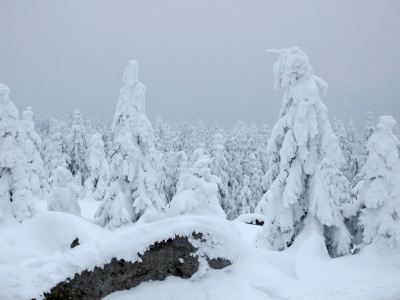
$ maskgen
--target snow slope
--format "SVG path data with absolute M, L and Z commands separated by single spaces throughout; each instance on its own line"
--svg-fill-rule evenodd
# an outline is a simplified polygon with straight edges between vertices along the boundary
M 35 297 L 39 299 L 42 292 L 48 290 L 58 282 L 70 277 L 86 268 L 91 269 L 95 266 L 108 262 L 113 256 L 134 261 L 138 259 L 136 253 L 143 253 L 151 243 L 172 237 L 176 234 L 189 235 L 194 231 L 200 231 L 210 235 L 209 242 L 201 246 L 201 250 L 211 257 L 222 256 L 233 260 L 233 265 L 221 270 L 210 270 L 203 264 L 194 276 L 187 280 L 171 277 L 162 282 L 146 282 L 131 290 L 117 292 L 107 296 L 104 300 L 143 299 L 295 299 L 338 299 L 342 300 L 349 299 L 391 300 L 400 299 L 400 255 L 374 246 L 365 247 L 356 255 L 333 259 L 329 257 L 318 229 L 310 222 L 292 246 L 284 252 L 275 252 L 256 248 L 256 241 L 260 226 L 246 224 L 242 222 L 220 220 L 215 218 L 199 216 L 182 216 L 164 219 L 148 224 L 135 224 L 121 228 L 112 232 L 79 217 L 59 212 L 44 212 L 38 214 L 32 219 L 20 224 L 0 225 L 0 299 L 29 299 Z M 77 236 L 80 241 L 80 246 L 73 249 L 68 248 L 70 244 Z
M 265 299 L 328 300 L 332 299 L 349 300 L 393 300 L 400 299 L 400 262 L 399 257 L 392 253 L 388 256 L 373 246 L 366 247 L 357 255 L 333 259 L 328 256 L 324 242 L 316 228 L 311 227 L 304 231 L 293 246 L 284 252 L 267 251 L 255 248 L 253 243 L 260 227 L 241 223 L 231 222 L 230 226 L 241 238 L 241 244 L 242 252 L 232 266 L 220 271 L 211 270 L 199 278 L 186 280 L 174 277 L 170 277 L 162 282 L 146 282 L 131 290 L 117 292 L 108 296 L 103 300 L 156 299 L 160 300 L 187 299 L 197 300 L 204 299 Z M 393 265 L 392 259 L 398 262 L 397 267 Z

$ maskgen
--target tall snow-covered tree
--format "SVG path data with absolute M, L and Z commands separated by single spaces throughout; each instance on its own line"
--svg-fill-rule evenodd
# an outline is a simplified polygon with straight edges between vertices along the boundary
M 323 229 L 326 245 L 332 256 L 348 253 L 350 247 L 351 237 L 344 223 L 344 216 L 350 216 L 353 212 L 351 203 L 349 182 L 342 173 L 341 167 L 345 162 L 337 138 L 333 132 L 327 114 L 327 109 L 320 97 L 320 91 L 327 90 L 327 84 L 320 78 L 313 74 L 313 70 L 305 53 L 297 47 L 279 50 L 279 60 L 274 64 L 275 88 L 284 90 L 283 101 L 280 118 L 273 128 L 267 148 L 269 171 L 265 174 L 267 190 L 258 206 L 258 210 L 266 214 L 266 220 L 264 228 L 264 236 L 271 248 L 280 250 L 289 246 L 303 228 L 305 219 L 314 218 Z
M 95 133 L 91 139 L 87 157 L 87 164 L 89 171 L 89 176 L 86 180 L 84 186 L 84 198 L 92 198 L 99 201 L 103 199 L 110 181 L 109 166 L 108 162 L 106 158 L 104 143 L 101 134 Z
M 110 171 L 112 184 L 96 214 L 100 224 L 112 228 L 119 227 L 125 223 L 137 221 L 144 213 L 161 210 L 165 204 L 165 198 L 160 196 L 160 186 L 161 162 L 160 153 L 156 150 L 153 129 L 145 113 L 145 86 L 139 81 L 137 61 L 131 60 L 125 70 L 123 81 L 124 85 L 121 89 L 112 126 L 113 144 L 113 149 L 110 155 Z
M 69 169 L 73 176 L 77 176 L 80 177 L 80 185 L 84 182 L 88 176 L 88 171 L 86 163 L 86 157 L 87 145 L 84 124 L 79 110 L 75 110 L 72 115 L 72 123 L 71 130 L 70 134 L 68 138 L 68 151 L 70 159 L 69 164 Z
M 35 130 L 34 115 L 32 110 L 29 106 L 23 113 L 21 122 L 27 137 L 24 142 L 24 150 L 27 161 L 28 167 L 28 178 L 32 193 L 35 196 L 43 199 L 44 193 L 48 188 L 47 181 L 45 177 L 43 160 L 41 156 L 40 152 L 42 145 L 42 141 L 40 137 Z
M 173 216 L 186 214 L 193 215 L 209 215 L 225 219 L 226 215 L 219 203 L 219 189 L 220 179 L 211 173 L 211 167 L 212 161 L 203 149 L 197 149 L 194 154 L 193 158 L 194 162 L 191 168 L 180 177 L 177 189 L 177 193 L 170 203 L 167 212 L 168 216 Z
M 369 243 L 378 237 L 388 241 L 390 245 L 400 247 L 400 161 L 399 152 L 400 142 L 394 133 L 394 129 L 396 122 L 392 116 L 381 116 L 375 132 L 369 139 L 367 145 L 368 156 L 365 164 L 362 169 L 362 179 L 355 188 L 355 192 L 358 201 L 362 208 L 361 210 L 360 223 L 363 229 L 363 238 L 365 243 Z
M 32 199 L 31 187 L 29 185 L 29 168 L 25 154 L 25 142 L 27 136 L 19 119 L 19 114 L 16 107 L 9 97 L 10 91 L 7 86 L 0 84 L 0 222 L 9 217 L 15 217 L 18 221 L 22 221 L 32 216 L 34 212 L 34 206 Z

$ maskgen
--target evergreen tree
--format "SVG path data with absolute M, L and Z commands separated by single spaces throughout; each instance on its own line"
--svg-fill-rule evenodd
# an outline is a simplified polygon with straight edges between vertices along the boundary
M 195 151 L 193 158 L 194 160 L 193 166 L 186 172 L 180 178 L 177 189 L 177 193 L 170 203 L 167 212 L 168 216 L 173 216 L 185 214 L 194 215 L 209 215 L 225 219 L 226 215 L 219 203 L 219 189 L 220 179 L 211 173 L 211 167 L 212 161 L 202 148 Z
M 0 84 L 0 222 L 9 217 L 15 217 L 18 221 L 22 221 L 32 216 L 34 212 L 34 206 L 32 200 L 31 188 L 29 185 L 29 171 L 28 160 L 25 155 L 25 143 L 27 136 L 19 119 L 19 114 L 16 107 L 9 97 L 10 91 L 7 86 Z
M 160 153 L 156 150 L 153 129 L 145 113 L 145 87 L 138 79 L 138 71 L 137 62 L 132 60 L 125 70 L 123 81 L 124 85 L 121 89 L 112 126 L 113 150 L 110 156 L 110 171 L 112 184 L 96 214 L 100 224 L 111 228 L 118 227 L 125 223 L 137 221 L 145 212 L 160 211 L 166 203 L 159 193 L 161 189 L 161 160 Z
M 211 154 L 212 162 L 211 173 L 221 179 L 219 186 L 219 195 L 220 203 L 224 211 L 229 211 L 232 207 L 232 203 L 230 203 L 230 199 L 228 185 L 229 181 L 228 172 L 228 167 L 227 152 L 225 146 L 225 137 L 220 133 L 216 133 L 213 137 L 211 148 Z
M 368 110 L 366 120 L 366 125 L 364 135 L 364 137 L 365 145 L 369 139 L 375 131 L 375 123 L 373 114 L 370 110 L 369 112 Z
M 369 139 L 367 145 L 368 156 L 365 164 L 362 169 L 362 179 L 355 188 L 355 192 L 358 201 L 362 208 L 361 210 L 360 223 L 363 229 L 364 242 L 369 243 L 378 237 L 387 240 L 391 246 L 400 246 L 400 160 L 399 153 L 400 141 L 394 133 L 394 128 L 397 122 L 390 116 L 381 116 L 375 132 Z
M 88 169 L 86 163 L 86 156 L 87 146 L 85 134 L 85 129 L 81 114 L 79 110 L 74 110 L 72 117 L 72 123 L 71 132 L 68 138 L 68 151 L 70 160 L 69 163 L 69 169 L 73 176 L 78 176 L 81 186 L 88 176 Z
M 240 205 L 240 214 L 248 214 L 253 212 L 254 210 L 254 196 L 252 191 L 250 187 L 251 183 L 249 176 L 245 174 L 244 177 L 243 182 L 243 186 L 240 195 L 241 202 Z
M 283 102 L 279 120 L 274 127 L 267 147 L 269 166 L 265 182 L 268 190 L 264 195 L 258 206 L 258 210 L 266 214 L 266 221 L 264 225 L 264 235 L 272 249 L 283 249 L 291 244 L 303 227 L 306 218 L 314 218 L 323 230 L 327 247 L 332 256 L 348 253 L 350 245 L 350 235 L 346 228 L 343 215 L 349 218 L 354 212 L 351 205 L 349 182 L 342 173 L 342 167 L 345 162 L 337 139 L 330 125 L 327 114 L 327 108 L 321 100 L 319 93 L 327 89 L 327 84 L 320 78 L 314 75 L 307 56 L 300 48 L 292 48 L 279 50 L 279 60 L 274 64 L 275 87 L 284 90 Z
M 354 186 L 358 180 L 357 179 L 361 168 L 365 160 L 364 157 L 364 151 L 361 140 L 359 136 L 352 120 L 350 120 L 348 125 L 347 134 L 347 147 L 346 152 L 348 168 L 348 172 L 347 177 L 352 186 Z
M 24 142 L 24 150 L 27 161 L 28 167 L 28 178 L 32 193 L 35 196 L 43 199 L 45 191 L 48 189 L 47 180 L 45 177 L 43 160 L 41 156 L 40 151 L 42 147 L 42 141 L 40 137 L 37 133 L 35 129 L 34 116 L 32 109 L 29 107 L 23 112 L 23 116 L 21 122 L 27 137 Z
M 101 135 L 99 133 L 95 133 L 91 139 L 90 146 L 88 150 L 87 163 L 89 170 L 90 174 L 85 183 L 85 197 L 94 199 L 99 201 L 103 199 L 110 181 L 109 166 L 105 153 L 104 142 Z
M 81 212 L 78 200 L 80 193 L 80 186 L 75 183 L 72 175 L 69 170 L 62 166 L 58 166 L 54 172 L 53 185 L 47 199 L 48 203 L 48 210 L 53 211 L 58 211 L 70 213 L 79 216 Z

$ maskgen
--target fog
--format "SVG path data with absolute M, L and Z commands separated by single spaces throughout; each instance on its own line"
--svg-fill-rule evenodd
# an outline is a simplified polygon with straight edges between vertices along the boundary
M 257 123 L 266 122 L 272 124 L 277 120 L 281 103 L 281 92 L 273 89 L 272 67 L 277 55 L 266 52 L 270 48 L 299 46 L 308 54 L 316 74 L 329 83 L 328 95 L 323 98 L 329 109 L 330 116 L 336 116 L 346 121 L 351 117 L 359 127 L 363 125 L 366 113 L 370 109 L 375 115 L 390 114 L 400 118 L 398 99 L 400 94 L 399 74 L 400 68 L 399 52 L 400 1 L 235 1 L 229 0 L 211 1 L 107 1 L 103 0 L 69 1 L 39 0 L 35 1 L 0 0 L 0 81 L 12 89 L 12 98 L 20 110 L 29 105 L 40 115 L 66 115 L 78 106 L 85 115 L 112 118 L 117 100 L 124 67 L 130 58 L 139 61 L 140 78 L 147 88 L 147 111 L 151 119 L 158 115 L 168 120 L 217 122 L 228 127 L 238 120 Z

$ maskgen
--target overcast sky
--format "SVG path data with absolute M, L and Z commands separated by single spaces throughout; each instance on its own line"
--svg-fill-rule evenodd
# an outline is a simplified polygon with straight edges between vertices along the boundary
M 277 119 L 281 103 L 281 92 L 273 90 L 272 66 L 277 55 L 265 52 L 269 48 L 299 46 L 308 54 L 316 74 L 329 83 L 328 95 L 324 99 L 331 115 L 346 120 L 352 116 L 358 126 L 363 125 L 366 112 L 371 109 L 376 115 L 391 114 L 400 119 L 400 1 L 346 0 L 325 1 L 315 0 L 272 1 L 202 0 L 195 1 L 183 0 L 156 1 L 66 0 L 62 1 L 48 0 L 0 0 L 0 82 L 7 84 L 12 90 L 12 98 L 20 110 L 29 105 L 41 115 L 65 115 L 78 106 L 84 114 L 112 118 L 119 92 L 124 67 L 129 59 L 136 59 L 139 63 L 141 81 L 147 86 L 147 112 L 152 119 L 157 114 L 168 120 L 203 120 L 229 126 L 237 120 L 274 123 Z

